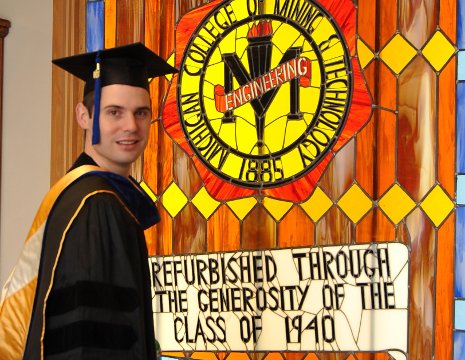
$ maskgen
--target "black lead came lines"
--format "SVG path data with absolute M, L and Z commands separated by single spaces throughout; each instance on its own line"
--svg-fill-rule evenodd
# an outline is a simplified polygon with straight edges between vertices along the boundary
M 376 244 L 335 246 L 247 251 L 156 257 L 151 260 L 154 308 L 156 314 L 174 314 L 174 340 L 180 344 L 212 343 L 216 345 L 227 342 L 228 334 L 236 332 L 244 344 L 255 344 L 263 331 L 262 318 L 267 313 L 266 321 L 273 319 L 280 325 L 287 344 L 315 343 L 316 348 L 336 341 L 336 311 L 343 311 L 346 302 L 358 304 L 360 311 L 397 309 L 397 293 L 391 277 L 397 278 L 397 266 L 391 268 L 390 258 L 395 259 L 399 252 L 389 253 L 394 248 L 382 243 Z M 351 291 L 347 292 L 348 285 Z
M 253 283 L 253 284 L 273 281 L 276 276 L 277 266 L 273 257 L 263 253 L 251 253 L 223 253 L 208 255 L 186 256 L 180 256 L 173 260 L 168 257 L 164 258 L 160 263 L 156 262 L 152 262 L 152 277 L 153 287 L 163 288 L 169 286 L 179 286 L 185 284 L 198 286 L 224 284 Z
M 308 293 L 310 285 L 301 286 L 287 286 L 271 287 L 267 289 L 258 286 L 256 289 L 244 288 L 226 288 L 202 290 L 198 291 L 196 300 L 200 311 L 209 314 L 213 313 L 236 312 L 247 312 L 254 313 L 258 311 L 263 311 L 267 309 L 274 311 L 278 310 L 289 311 L 301 310 Z M 185 313 L 189 311 L 189 306 L 187 294 L 187 290 L 179 290 L 175 291 L 167 290 L 155 290 L 156 312 L 165 313 Z
M 152 281 L 156 303 L 157 312 L 188 312 L 188 302 L 187 287 L 192 286 L 196 288 L 197 303 L 201 312 L 260 311 L 267 309 L 274 311 L 279 309 L 284 311 L 301 310 L 309 290 L 310 283 L 302 284 L 305 280 L 325 281 L 332 280 L 334 286 L 325 285 L 322 290 L 323 298 L 332 300 L 324 308 L 339 308 L 344 297 L 343 282 L 351 278 L 359 287 L 364 309 L 375 308 L 394 308 L 393 285 L 390 281 L 391 273 L 389 261 L 389 253 L 387 247 L 369 247 L 347 246 L 338 248 L 301 248 L 275 251 L 288 251 L 293 265 L 284 276 L 291 276 L 289 272 L 295 269 L 299 282 L 291 285 L 280 286 L 277 261 L 272 250 L 248 252 L 204 254 L 160 258 L 152 263 Z
M 300 252 L 297 250 L 293 253 L 293 257 L 297 262 L 299 280 L 309 279 L 312 280 L 345 279 L 349 277 L 357 279 L 362 278 L 372 279 L 376 277 L 389 279 L 391 275 L 388 249 L 384 247 L 372 248 L 354 248 L 349 247 L 343 248 L 336 252 L 324 250 L 320 248 L 313 248 Z
M 221 285 L 235 285 L 271 283 L 277 276 L 278 267 L 271 251 L 263 251 L 228 253 L 221 253 L 198 255 L 189 255 L 173 257 L 164 257 L 152 262 L 151 266 L 152 274 L 152 284 L 155 289 L 193 285 L 197 287 Z M 292 249 L 292 257 L 300 280 L 319 280 L 355 278 L 371 279 L 375 277 L 389 279 L 391 275 L 389 260 L 389 253 L 387 247 L 375 247 L 363 248 L 350 246 L 341 248 L 337 251 L 317 247 L 304 249 Z

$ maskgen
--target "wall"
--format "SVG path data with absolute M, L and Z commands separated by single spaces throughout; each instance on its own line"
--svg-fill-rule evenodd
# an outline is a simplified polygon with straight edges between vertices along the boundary
M 43 196 L 50 186 L 50 146 L 51 90 L 52 18 L 52 0 L 0 0 L 0 17 L 11 21 L 11 28 L 5 39 L 3 123 L 1 185 L 0 260 L 0 284 L 3 285 L 17 260 L 29 227 Z

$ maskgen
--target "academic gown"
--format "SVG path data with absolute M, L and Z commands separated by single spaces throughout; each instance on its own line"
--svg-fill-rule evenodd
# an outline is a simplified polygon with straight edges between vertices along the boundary
M 147 250 L 143 230 L 159 221 L 158 213 L 152 201 L 133 181 L 112 173 L 96 171 L 82 176 L 64 191 L 57 200 L 48 218 L 44 234 L 37 286 L 25 351 L 24 359 L 45 359 L 49 360 L 70 359 L 156 359 L 151 290 Z M 83 153 L 72 168 L 86 164 L 95 165 L 94 161 Z

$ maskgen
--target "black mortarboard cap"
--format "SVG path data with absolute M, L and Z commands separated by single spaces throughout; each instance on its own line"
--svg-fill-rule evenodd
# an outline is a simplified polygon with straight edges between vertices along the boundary
M 114 84 L 120 84 L 141 87 L 149 91 L 149 79 L 160 76 L 177 72 L 178 70 L 170 65 L 163 59 L 141 43 L 135 43 L 133 44 L 81 54 L 53 60 L 52 62 L 85 82 L 84 92 L 84 96 L 90 92 L 95 90 L 93 135 L 92 141 L 93 145 L 99 142 L 99 125 L 100 97 L 101 87 Z

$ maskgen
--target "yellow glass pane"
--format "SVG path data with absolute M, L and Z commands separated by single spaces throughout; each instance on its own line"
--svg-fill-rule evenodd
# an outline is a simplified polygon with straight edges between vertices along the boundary
M 341 198 L 338 203 L 339 206 L 346 215 L 355 223 L 359 221 L 372 207 L 373 204 L 371 200 L 360 188 L 357 184 L 354 184 Z
M 300 205 L 302 208 L 310 217 L 314 222 L 318 221 L 329 209 L 333 204 L 330 198 L 318 187 L 317 187 L 310 198 L 305 202 Z
M 422 51 L 423 56 L 427 59 L 436 71 L 439 71 L 456 51 L 455 47 L 451 44 L 449 40 L 444 36 L 442 32 L 438 30 L 434 34 L 428 42 Z
M 194 197 L 192 200 L 192 202 L 196 208 L 200 211 L 207 220 L 211 215 L 218 207 L 220 203 L 211 197 L 203 186 Z
M 104 36 L 105 48 L 111 48 L 116 46 L 116 0 L 105 0 L 104 5 L 105 6 L 104 11 L 105 22 L 104 27 L 105 25 Z
M 228 201 L 227 204 L 229 208 L 233 211 L 240 220 L 243 220 L 247 215 L 253 208 L 257 203 L 257 200 L 253 197 L 247 197 L 249 198 L 244 198 L 236 200 Z
M 181 210 L 184 207 L 188 200 L 185 194 L 181 190 L 175 183 L 171 183 L 167 188 L 163 194 L 161 198 L 161 202 L 165 208 L 169 213 L 174 218 Z
M 359 39 L 357 42 L 357 52 L 360 63 L 360 66 L 364 69 L 369 62 L 373 59 L 374 55 L 372 51 L 363 41 Z
M 415 203 L 399 185 L 395 184 L 379 201 L 379 206 L 393 223 L 397 224 L 415 207 Z
M 139 184 L 141 187 L 150 198 L 155 202 L 157 201 L 157 198 L 155 194 L 149 186 L 142 180 Z
M 171 65 L 171 66 L 175 66 L 175 54 L 173 51 L 170 56 L 166 59 L 167 63 Z M 168 74 L 164 76 L 168 81 L 172 81 L 170 80 L 172 79 L 174 74 Z
M 393 71 L 397 74 L 399 74 L 417 53 L 416 49 L 409 44 L 399 33 L 392 38 L 380 53 L 380 57 L 387 66 Z
M 263 201 L 263 205 L 270 213 L 276 221 L 279 221 L 289 210 L 293 205 L 293 203 L 291 202 L 273 199 L 271 198 L 265 197 Z
M 426 197 L 420 206 L 426 214 L 437 227 L 446 218 L 454 207 L 453 203 L 448 196 L 440 186 L 436 185 L 430 193 Z

